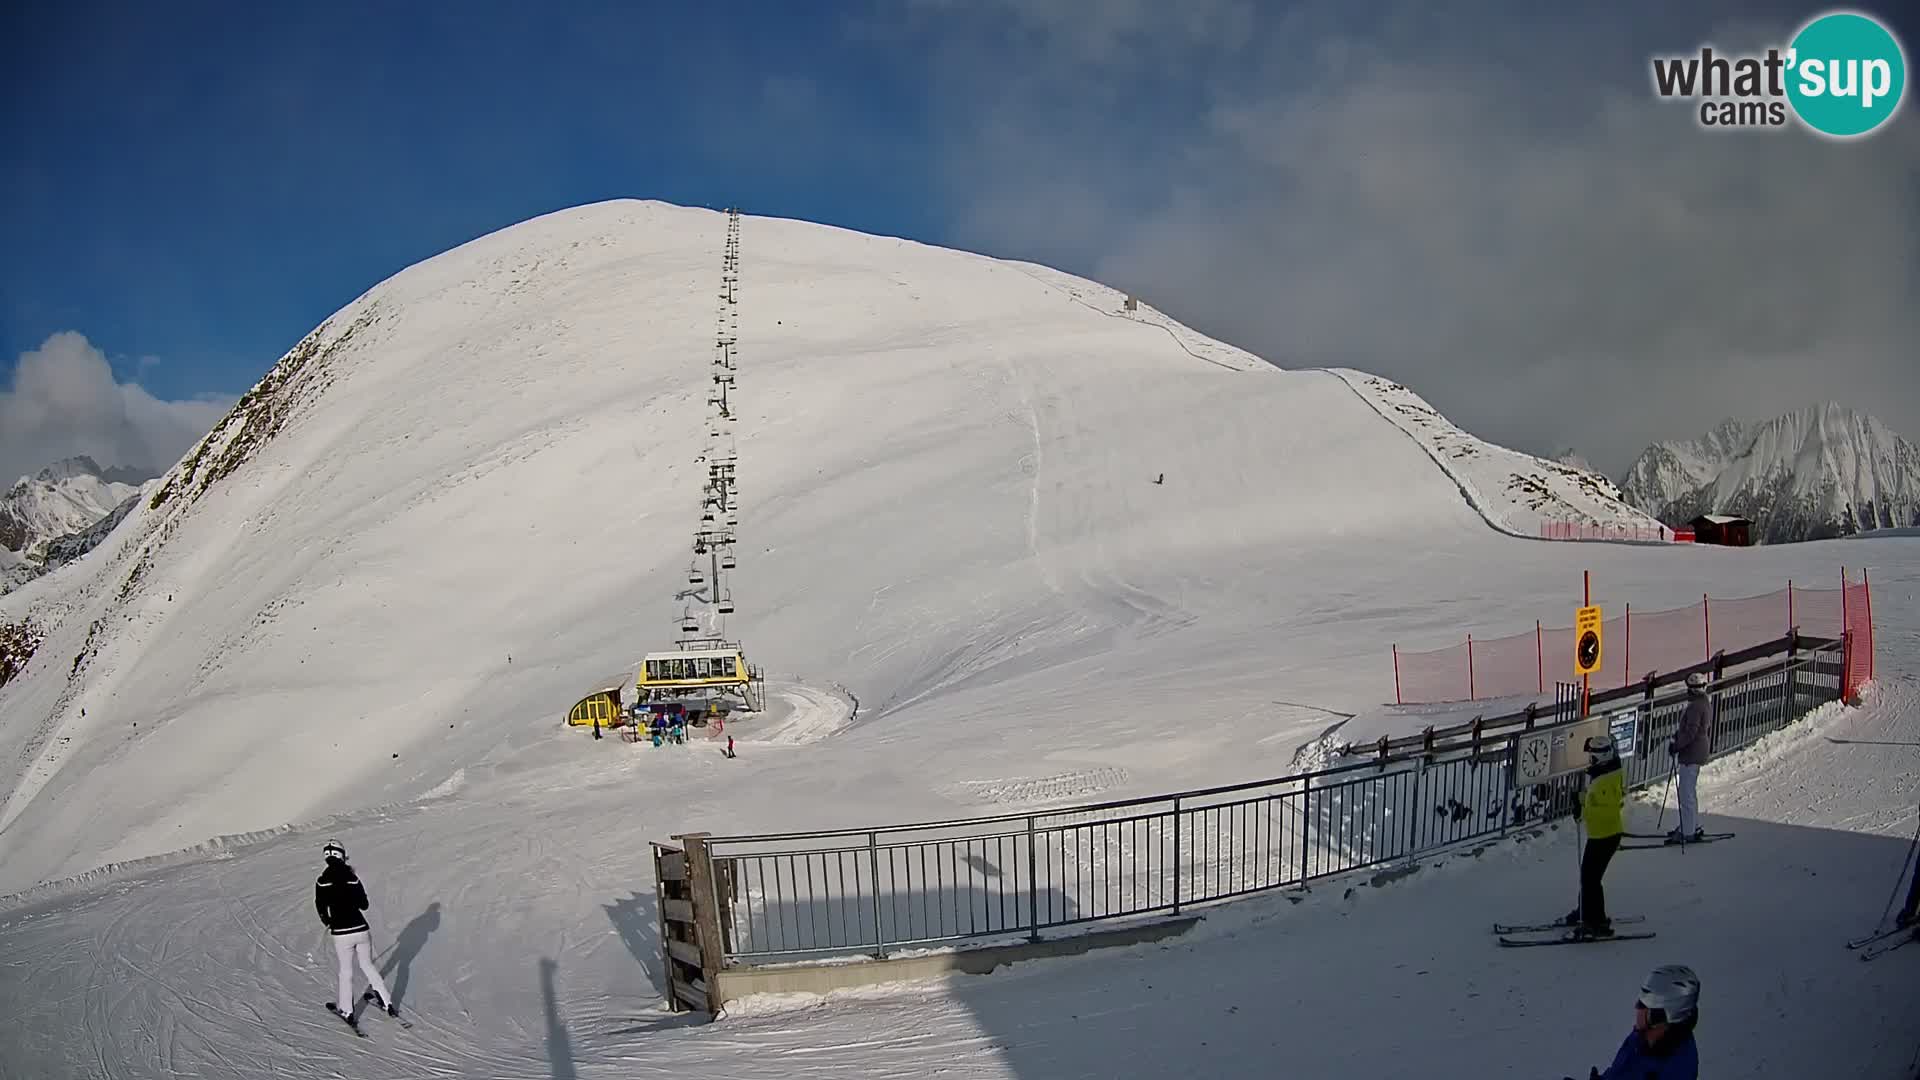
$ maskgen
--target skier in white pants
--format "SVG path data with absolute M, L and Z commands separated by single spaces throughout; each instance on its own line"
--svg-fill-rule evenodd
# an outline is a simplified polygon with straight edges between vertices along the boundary
M 1708 693 L 1708 680 L 1705 674 L 1696 671 L 1686 678 L 1688 702 L 1669 750 L 1676 764 L 1680 824 L 1666 838 L 1671 843 L 1686 843 L 1699 839 L 1704 831 L 1697 824 L 1698 810 L 1697 784 L 1701 767 L 1710 760 L 1715 707 Z
M 365 889 L 346 859 L 345 848 L 337 842 L 329 841 L 323 849 L 327 865 L 316 881 L 315 904 L 320 919 L 332 935 L 338 963 L 338 997 L 328 1005 L 349 1024 L 358 1027 L 354 1016 L 352 969 L 356 958 L 369 983 L 368 998 L 391 1015 L 398 1017 L 397 1006 L 389 1000 L 388 989 L 373 962 L 369 926 L 363 913 L 369 904 Z

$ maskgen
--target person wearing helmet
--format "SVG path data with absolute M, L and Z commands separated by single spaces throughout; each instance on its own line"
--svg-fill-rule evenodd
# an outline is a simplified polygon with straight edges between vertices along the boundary
M 1586 829 L 1588 837 L 1580 864 L 1580 904 L 1565 920 L 1581 937 L 1610 937 L 1614 932 L 1606 912 L 1602 878 L 1621 841 L 1624 830 L 1624 773 L 1611 736 L 1601 732 L 1588 738 L 1584 746 L 1589 758 L 1586 791 L 1575 813 Z
M 1669 843 L 1684 843 L 1699 839 L 1704 832 L 1697 824 L 1698 810 L 1697 784 L 1701 767 L 1709 761 L 1715 708 L 1708 692 L 1708 678 L 1703 672 L 1693 672 L 1686 677 L 1687 704 L 1675 736 L 1669 743 L 1668 749 L 1675 762 L 1679 804 L 1679 824 L 1667 836 Z
M 1698 1020 L 1699 976 L 1685 965 L 1669 964 L 1656 967 L 1644 982 L 1635 1006 L 1634 1030 L 1627 1034 L 1608 1069 L 1591 1068 L 1588 1080 L 1698 1080 L 1698 1051 L 1693 1034 Z
M 397 1006 L 390 1001 L 388 990 L 372 959 L 369 925 L 363 914 L 369 903 L 363 884 L 349 863 L 343 844 L 330 840 L 323 848 L 325 867 L 315 883 L 315 904 L 320 920 L 332 936 L 337 959 L 338 997 L 328 1005 L 351 1025 L 357 1027 L 352 1004 L 352 971 L 356 958 L 369 983 L 368 998 L 391 1015 L 398 1016 Z

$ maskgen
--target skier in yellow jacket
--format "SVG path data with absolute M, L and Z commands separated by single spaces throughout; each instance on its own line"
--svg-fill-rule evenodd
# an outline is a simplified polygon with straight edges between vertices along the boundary
M 1624 829 L 1624 772 L 1612 739 L 1608 734 L 1598 734 L 1587 739 L 1584 748 L 1589 757 L 1586 791 L 1575 814 L 1585 826 L 1588 835 L 1580 866 L 1580 905 L 1565 919 L 1568 925 L 1577 927 L 1577 937 L 1610 937 L 1614 932 L 1606 912 L 1602 878 L 1609 863 L 1619 847 Z

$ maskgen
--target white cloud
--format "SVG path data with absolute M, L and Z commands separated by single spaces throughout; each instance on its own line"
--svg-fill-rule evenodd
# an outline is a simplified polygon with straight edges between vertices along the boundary
M 1536 453 L 1571 445 L 1614 473 L 1651 440 L 1697 435 L 1725 416 L 1762 417 L 1832 398 L 1876 414 L 1910 437 L 1920 437 L 1919 337 L 1920 129 L 1910 114 L 1863 143 L 1832 143 L 1800 131 L 1711 133 L 1697 129 L 1689 106 L 1653 100 L 1644 67 L 1651 52 L 1782 39 L 1795 25 L 1714 24 L 1690 11 L 1659 16 L 1692 24 L 1656 27 L 1545 11 L 1506 21 L 1410 7 L 1373 13 L 1367 27 L 1342 26 L 1344 8 L 1303 5 L 1255 23 L 1207 22 L 1247 33 L 1237 47 L 1210 54 L 1177 5 L 1092 5 L 1005 0 L 994 11 L 1018 24 L 996 44 L 952 55 L 930 82 L 944 106 L 948 184 L 965 247 L 1050 262 L 1134 292 L 1200 328 L 1289 366 L 1352 365 L 1407 382 L 1466 428 Z M 1029 53 L 1020 42 L 1036 31 L 1053 37 Z M 976 20 L 959 38 L 995 33 Z
M 205 435 L 233 404 L 233 397 L 161 401 L 135 383 L 116 380 L 105 355 L 78 332 L 66 331 L 51 335 L 39 348 L 20 355 L 10 390 L 0 390 L 0 485 L 64 457 L 87 454 L 104 467 L 125 466 L 163 471 L 175 463 L 196 440 Z

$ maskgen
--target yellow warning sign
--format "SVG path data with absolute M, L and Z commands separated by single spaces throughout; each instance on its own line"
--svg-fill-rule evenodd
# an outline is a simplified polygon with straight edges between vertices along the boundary
M 1582 675 L 1591 675 L 1600 668 L 1603 654 L 1602 629 L 1602 612 L 1598 606 L 1587 606 L 1577 610 L 1575 624 L 1575 673 Z

